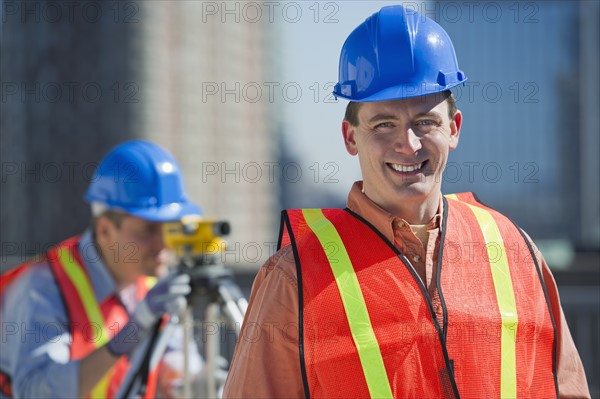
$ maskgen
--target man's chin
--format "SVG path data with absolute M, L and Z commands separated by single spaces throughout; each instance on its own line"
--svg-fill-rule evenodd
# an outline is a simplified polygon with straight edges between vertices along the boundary
M 409 184 L 405 184 L 399 187 L 396 187 L 395 190 L 396 197 L 401 200 L 415 200 L 424 201 L 429 196 L 436 191 L 436 187 L 431 185 L 427 182 L 420 181 Z M 441 190 L 438 186 L 437 191 Z

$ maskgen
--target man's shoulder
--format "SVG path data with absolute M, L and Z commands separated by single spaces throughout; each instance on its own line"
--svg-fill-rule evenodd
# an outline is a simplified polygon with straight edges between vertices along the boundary
M 41 261 L 24 266 L 26 269 L 7 287 L 2 299 L 3 302 L 13 300 L 21 302 L 26 301 L 30 298 L 38 298 L 54 299 L 60 296 L 59 291 L 55 278 L 47 261 Z
M 268 259 L 261 269 L 259 273 L 264 274 L 265 279 L 266 278 L 274 273 L 283 275 L 291 284 L 296 285 L 297 283 L 297 279 L 296 264 L 293 249 L 291 244 L 289 244 L 281 248 Z
M 46 284 L 50 282 L 54 282 L 54 278 L 48 261 L 43 258 L 15 267 L 24 267 L 25 269 L 16 279 L 15 283 L 19 282 L 23 283 L 26 281 L 31 284 L 42 283 Z

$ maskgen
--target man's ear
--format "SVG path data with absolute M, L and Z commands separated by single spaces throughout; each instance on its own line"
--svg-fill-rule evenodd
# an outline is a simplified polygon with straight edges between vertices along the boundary
M 456 149 L 458 145 L 462 123 L 462 113 L 459 111 L 457 111 L 452 119 L 450 123 L 450 130 L 451 128 L 450 137 L 450 150 Z
M 356 127 L 350 124 L 347 120 L 343 120 L 342 125 L 342 132 L 344 140 L 345 145 L 347 150 L 350 155 L 354 156 L 358 154 L 358 149 L 356 143 Z
M 95 225 L 95 236 L 97 240 L 103 242 L 107 242 L 112 235 L 112 231 L 115 227 L 113 223 L 106 217 L 102 215 L 97 217 Z

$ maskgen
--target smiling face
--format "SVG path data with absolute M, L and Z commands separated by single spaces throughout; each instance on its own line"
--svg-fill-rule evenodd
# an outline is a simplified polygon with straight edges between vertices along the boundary
M 441 192 L 442 173 L 447 162 L 449 150 L 455 149 L 458 143 L 462 116 L 458 111 L 450 118 L 448 101 L 438 95 L 430 95 L 421 97 L 389 101 L 361 103 L 358 110 L 356 127 L 344 119 L 342 127 L 346 148 L 351 155 L 358 155 L 363 179 L 363 191 L 373 201 L 394 215 L 401 217 L 414 224 L 425 224 L 437 213 Z

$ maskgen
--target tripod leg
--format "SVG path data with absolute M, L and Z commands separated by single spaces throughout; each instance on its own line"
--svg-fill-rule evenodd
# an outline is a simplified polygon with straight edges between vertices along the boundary
M 208 334 L 206 338 L 205 351 L 206 361 L 205 365 L 206 369 L 206 398 L 217 398 L 218 396 L 217 376 L 218 358 L 220 352 L 219 343 L 219 336 L 218 332 L 213 334 Z M 206 312 L 205 321 L 215 328 L 215 331 L 219 332 L 218 325 L 220 314 L 220 307 L 218 303 L 209 303 L 206 308 Z
M 239 336 L 242 323 L 248 304 L 239 287 L 234 282 L 229 280 L 230 281 L 223 281 L 218 288 L 218 292 L 225 306 L 224 309 L 231 322 L 234 326 L 236 330 L 236 334 Z
M 182 317 L 181 321 L 183 328 L 183 355 L 184 363 L 183 367 L 182 390 L 182 394 L 183 398 L 192 398 L 192 382 L 190 370 L 190 342 L 193 332 L 193 316 L 191 307 L 187 307 Z

